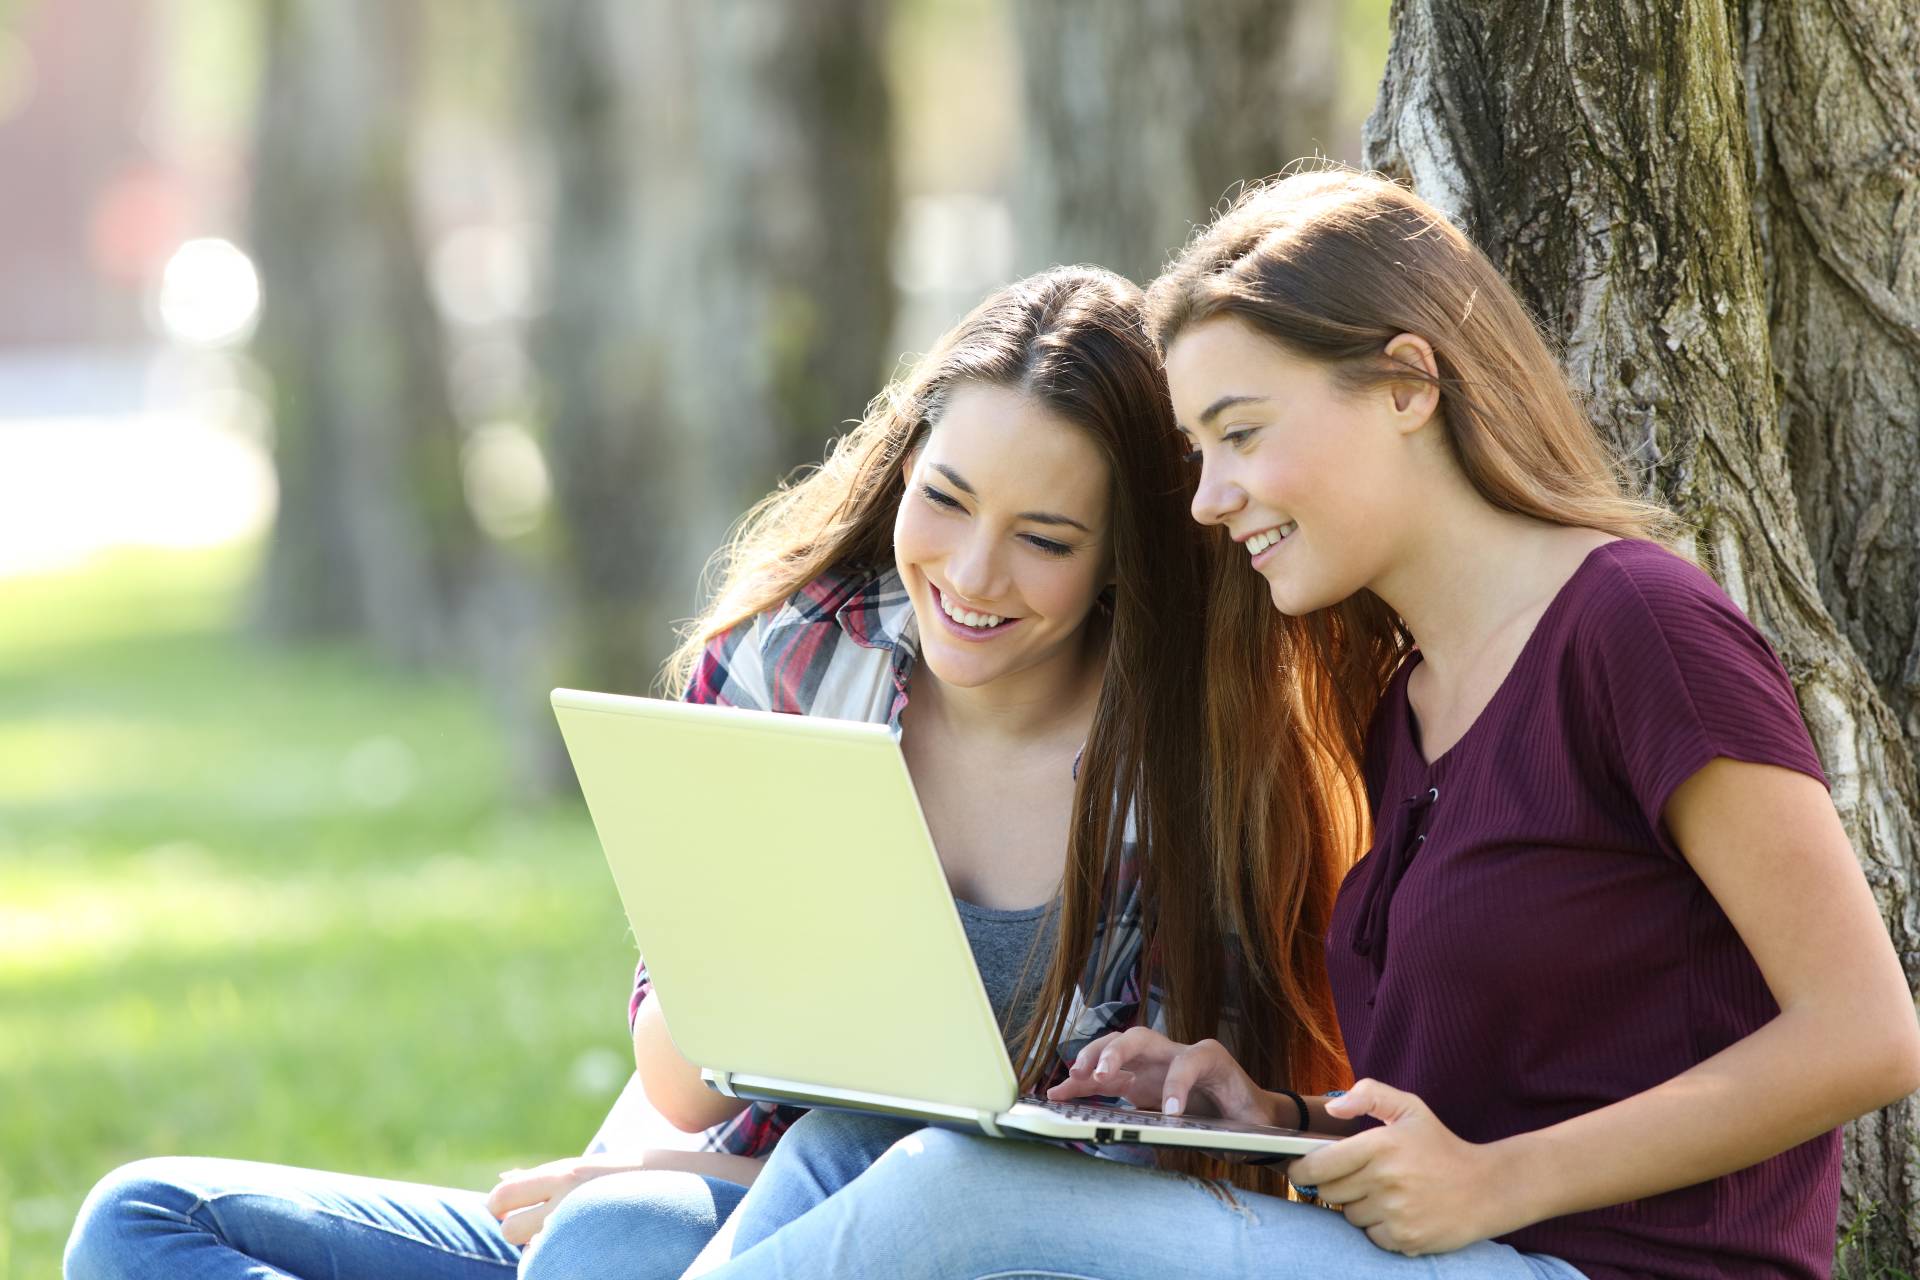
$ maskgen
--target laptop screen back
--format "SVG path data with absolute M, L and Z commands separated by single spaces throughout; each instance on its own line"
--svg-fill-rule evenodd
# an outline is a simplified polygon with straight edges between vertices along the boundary
M 997 1111 L 1014 1102 L 1016 1082 L 898 747 L 884 726 L 556 689 L 556 715 L 628 917 L 680 1053 L 704 1068 Z

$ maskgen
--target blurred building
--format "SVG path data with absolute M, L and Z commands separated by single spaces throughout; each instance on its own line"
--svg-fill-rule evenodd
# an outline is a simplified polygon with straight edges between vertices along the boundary
M 154 0 L 21 0 L 0 14 L 0 117 L 0 347 L 132 345 L 146 341 L 145 299 L 167 256 L 178 246 L 186 213 L 186 181 L 164 161 L 156 119 L 159 6 Z

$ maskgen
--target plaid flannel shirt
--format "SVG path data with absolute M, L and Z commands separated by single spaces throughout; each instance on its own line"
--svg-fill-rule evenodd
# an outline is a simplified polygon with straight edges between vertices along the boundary
M 916 658 L 917 626 L 908 595 L 897 573 L 828 573 L 782 604 L 717 636 L 707 648 L 685 696 L 686 701 L 887 724 L 898 734 Z M 1066 1066 L 1089 1040 L 1140 1023 L 1165 1029 L 1158 991 L 1149 991 L 1143 1011 L 1139 981 L 1142 944 L 1139 869 L 1130 825 L 1111 905 L 1096 922 L 1093 951 L 1070 1008 L 1067 1030 L 1055 1050 L 1055 1079 L 1064 1077 Z M 702 1135 L 700 1149 L 749 1156 L 764 1156 L 805 1109 L 755 1102 Z M 637 969 L 628 1011 L 629 1030 L 651 988 L 643 959 Z

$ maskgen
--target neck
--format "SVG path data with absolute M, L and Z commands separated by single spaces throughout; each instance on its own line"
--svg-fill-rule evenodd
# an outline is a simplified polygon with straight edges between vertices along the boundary
M 1556 525 L 1492 508 L 1471 491 L 1430 506 L 1404 541 L 1405 549 L 1370 586 L 1406 623 L 1422 653 L 1423 663 L 1442 679 L 1468 667 L 1475 655 L 1489 649 L 1502 633 L 1525 621 L 1529 628 L 1569 576 L 1569 555 L 1580 555 L 1610 538 L 1596 531 Z

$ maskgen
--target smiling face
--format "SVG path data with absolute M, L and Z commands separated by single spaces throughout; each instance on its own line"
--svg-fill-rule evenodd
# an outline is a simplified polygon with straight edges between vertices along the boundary
M 1353 393 L 1338 387 L 1327 365 L 1296 357 L 1237 318 L 1218 316 L 1191 326 L 1170 344 L 1165 361 L 1176 417 L 1202 468 L 1191 511 L 1200 523 L 1222 525 L 1247 551 L 1251 568 L 1266 578 L 1275 608 L 1296 616 L 1339 602 L 1375 581 L 1392 562 L 1407 525 L 1408 503 L 1417 499 L 1406 447 L 1408 410 L 1396 406 L 1393 392 Z
M 952 390 L 943 413 L 908 462 L 906 484 L 894 528 L 895 559 L 918 619 L 922 659 L 941 681 L 968 688 L 1057 667 L 1064 681 L 1078 668 L 1084 630 L 1099 593 L 1111 578 L 1109 468 L 1089 435 L 1020 391 L 970 382 Z

